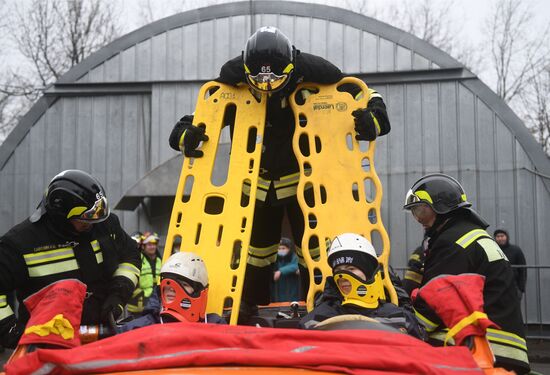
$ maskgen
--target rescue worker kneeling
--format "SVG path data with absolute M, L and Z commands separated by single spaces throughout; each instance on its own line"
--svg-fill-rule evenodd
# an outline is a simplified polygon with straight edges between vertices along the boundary
M 412 311 L 385 301 L 381 270 L 375 250 L 370 242 L 360 235 L 352 233 L 345 233 L 338 236 L 332 241 L 328 254 L 328 261 L 333 273 L 333 277 L 326 280 L 327 284 L 320 302 L 315 308 L 300 321 L 300 328 L 312 328 L 317 324 L 331 317 L 348 314 L 356 314 L 368 317 L 419 338 L 423 338 L 424 332 L 419 325 Z
M 117 327 L 117 334 L 134 329 L 158 323 L 181 322 L 190 322 L 226 324 L 225 320 L 217 314 L 206 314 L 208 291 L 208 276 L 205 264 L 200 256 L 190 252 L 180 252 L 172 255 L 162 267 L 160 274 L 161 279 L 160 288 L 156 288 L 146 305 L 142 316 L 125 323 Z

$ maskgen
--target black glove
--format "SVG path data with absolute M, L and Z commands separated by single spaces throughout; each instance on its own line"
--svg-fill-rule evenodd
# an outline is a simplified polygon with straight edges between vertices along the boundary
M 10 322 L 6 323 L 6 327 L 5 331 L 0 334 L 0 345 L 6 348 L 15 349 L 25 329 L 25 324 L 21 323 L 14 317 L 10 318 Z
M 208 141 L 209 138 L 205 134 L 204 128 L 197 127 L 192 124 L 193 120 L 193 115 L 187 115 L 182 117 L 174 127 L 171 133 L 169 140 L 170 145 L 173 149 L 183 151 L 186 157 L 203 157 L 203 152 L 199 150 L 196 150 L 201 141 Z
M 111 312 L 115 321 L 122 315 L 124 307 L 124 303 L 121 298 L 121 297 L 116 294 L 110 294 L 105 300 L 102 307 L 101 312 L 101 318 L 102 322 L 109 322 L 109 315 Z
M 352 114 L 354 117 L 355 126 L 355 130 L 357 133 L 355 137 L 356 140 L 362 140 L 371 141 L 375 140 L 379 132 L 379 127 L 376 123 L 377 121 L 372 110 L 367 108 L 365 109 L 359 109 L 352 112 Z

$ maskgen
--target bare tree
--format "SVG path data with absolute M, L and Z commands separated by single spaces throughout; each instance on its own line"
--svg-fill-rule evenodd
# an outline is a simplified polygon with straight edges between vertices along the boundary
M 383 8 L 369 7 L 372 3 L 367 0 L 346 0 L 346 6 L 351 10 L 380 20 L 410 33 L 447 52 L 473 71 L 479 71 L 481 67 L 482 56 L 477 51 L 477 47 L 461 37 L 463 34 L 456 22 L 452 17 L 452 8 L 457 6 L 453 0 L 438 0 L 404 1 L 399 4 L 391 3 Z
M 521 93 L 521 102 L 524 109 L 523 113 L 532 133 L 548 155 L 550 155 L 550 64 L 546 68 L 541 71 L 535 67 L 530 67 L 536 71 L 529 73 L 531 77 L 529 80 L 525 90 Z
M 56 80 L 73 66 L 95 51 L 116 38 L 118 34 L 115 17 L 116 13 L 112 6 L 104 0 L 33 0 L 24 10 L 17 4 L 13 10 L 8 25 L 4 26 L 12 37 L 18 51 L 22 56 L 24 61 L 16 70 L 5 71 L 0 79 L 0 141 L 16 123 L 18 119 L 36 100 L 47 86 Z
M 537 75 L 544 68 L 548 54 L 548 46 L 549 40 L 547 34 L 549 30 L 548 23 L 542 32 L 534 32 L 530 29 L 533 23 L 534 17 L 530 10 L 528 3 L 514 0 L 498 0 L 493 11 L 489 16 L 486 22 L 487 34 L 489 38 L 487 42 L 490 46 L 491 70 L 496 76 L 496 93 L 507 102 L 511 101 L 524 90 L 528 82 L 532 81 L 533 75 Z

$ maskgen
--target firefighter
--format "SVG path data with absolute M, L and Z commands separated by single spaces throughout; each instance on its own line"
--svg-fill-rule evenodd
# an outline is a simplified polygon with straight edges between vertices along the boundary
M 201 257 L 191 252 L 179 252 L 172 255 L 162 267 L 160 274 L 161 280 L 160 288 L 157 287 L 145 306 L 143 315 L 122 325 L 116 329 L 119 333 L 158 323 L 183 322 L 205 323 L 226 324 L 225 320 L 217 314 L 211 313 L 207 314 L 206 310 L 208 294 L 208 276 L 206 267 Z
M 384 289 L 381 272 L 382 268 L 379 264 L 375 249 L 367 239 L 360 235 L 352 233 L 345 233 L 336 237 L 331 243 L 328 253 L 328 262 L 333 272 L 333 277 L 327 280 L 327 287 L 324 292 L 323 300 L 307 315 L 300 322 L 301 328 L 312 328 L 318 323 L 335 316 L 350 314 L 361 315 L 372 318 L 418 338 L 423 338 L 424 332 L 419 326 L 412 309 L 397 306 L 392 303 L 385 301 Z M 338 290 L 334 294 L 334 284 Z
M 420 244 L 413 252 L 409 258 L 407 264 L 407 268 L 402 282 L 403 287 L 410 296 L 415 288 L 416 290 L 421 284 L 424 266 L 425 255 L 424 246 Z
M 483 293 L 484 309 L 490 320 L 499 325 L 499 329 L 491 328 L 487 329 L 487 338 L 496 358 L 495 365 L 522 374 L 529 372 L 529 367 L 523 322 L 519 302 L 517 298 L 513 272 L 508 261 L 500 248 L 486 231 L 488 224 L 473 210 L 461 185 L 453 178 L 447 175 L 437 173 L 426 175 L 415 182 L 407 194 L 404 209 L 409 210 L 413 216 L 424 228 L 427 245 L 421 288 L 435 278 L 442 275 L 479 274 L 485 277 L 485 285 Z M 417 317 L 425 327 L 432 344 L 439 345 L 445 336 L 445 328 L 440 319 L 421 297 L 417 297 L 414 304 Z
M 128 312 L 134 315 L 139 315 L 142 313 L 147 300 L 152 295 L 154 286 L 159 284 L 162 258 L 158 250 L 159 237 L 157 233 L 151 232 L 146 232 L 141 235 L 139 242 L 141 251 L 141 271 L 137 287 L 133 292 L 132 297 L 128 303 L 127 308 Z
M 104 189 L 96 178 L 81 170 L 66 170 L 55 176 L 51 181 L 37 209 L 30 217 L 14 227 L 0 238 L 0 336 L 1 344 L 11 348 L 15 347 L 29 318 L 23 299 L 60 279 L 78 279 L 87 285 L 87 291 L 81 321 L 84 325 L 108 322 L 110 317 L 118 318 L 136 286 L 140 270 L 139 252 L 135 242 L 121 227 L 117 216 L 110 212 Z M 19 306 L 17 319 L 11 308 L 5 303 L 6 293 L 16 290 Z
M 268 93 L 267 112 L 253 224 L 241 308 L 241 313 L 246 313 L 247 307 L 254 313 L 254 305 L 270 303 L 271 267 L 276 261 L 283 217 L 287 213 L 295 243 L 301 244 L 304 228 L 304 219 L 296 197 L 300 169 L 291 143 L 295 127 L 295 117 L 288 99 L 300 82 L 331 84 L 340 81 L 344 76 L 338 68 L 323 58 L 298 51 L 283 33 L 275 27 L 261 27 L 249 38 L 242 54 L 223 64 L 217 81 L 235 86 L 248 84 L 253 93 Z M 369 93 L 370 97 L 367 107 L 353 112 L 357 140 L 372 140 L 389 132 L 390 126 L 384 103 L 380 94 L 371 89 Z M 181 150 L 186 157 L 201 157 L 204 153 L 197 148 L 201 142 L 209 140 L 204 129 L 193 125 L 193 116 L 188 115 L 183 117 L 175 126 L 170 136 L 170 146 L 176 150 Z M 309 278 L 301 247 L 296 246 L 299 263 L 303 295 L 307 294 Z M 319 244 L 311 244 L 312 259 L 319 259 Z M 360 94 L 357 87 L 349 87 L 350 93 L 355 96 Z M 301 92 L 302 96 L 306 96 L 308 92 Z

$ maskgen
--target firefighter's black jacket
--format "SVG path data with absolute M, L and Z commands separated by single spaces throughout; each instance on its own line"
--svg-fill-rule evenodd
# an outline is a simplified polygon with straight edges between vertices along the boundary
M 340 81 L 344 76 L 338 68 L 328 61 L 320 57 L 306 53 L 298 53 L 296 57 L 295 70 L 291 76 L 291 80 L 282 90 L 270 95 L 267 104 L 266 126 L 264 132 L 263 151 L 261 159 L 259 190 L 263 187 L 267 190 L 271 181 L 285 177 L 285 189 L 293 189 L 287 176 L 299 173 L 299 166 L 293 150 L 292 141 L 295 128 L 295 119 L 288 98 L 294 91 L 299 83 L 304 82 L 331 84 Z M 244 63 L 241 55 L 224 64 L 221 69 L 220 75 L 216 80 L 225 84 L 236 85 L 245 83 Z M 369 93 L 370 99 L 367 108 L 371 109 L 376 117 L 380 126 L 380 136 L 390 132 L 390 125 L 387 115 L 385 105 L 380 94 L 371 89 Z M 275 200 L 292 195 L 284 192 L 278 193 Z M 358 89 L 354 87 L 348 87 L 352 95 L 358 94 Z M 262 200 L 262 194 L 258 194 L 257 199 Z M 297 175 L 294 183 L 299 183 Z M 277 185 L 274 190 L 278 190 Z
M 479 223 L 469 210 L 460 209 L 436 230 L 429 234 L 429 239 L 424 266 L 424 270 L 421 287 L 440 275 L 456 275 L 466 273 L 480 274 L 485 277 L 484 296 L 484 308 L 490 320 L 499 325 L 500 329 L 489 328 L 487 336 L 498 363 L 521 372 L 529 369 L 523 322 L 512 269 L 498 245 L 485 230 L 486 226 Z M 424 324 L 430 338 L 434 341 L 444 337 L 444 327 L 441 321 L 419 296 L 414 303 L 417 318 Z
M 20 330 L 29 317 L 23 302 L 25 298 L 56 281 L 71 278 L 77 279 L 87 284 L 87 297 L 84 302 L 82 317 L 82 324 L 99 324 L 102 303 L 108 295 L 117 294 L 124 303 L 129 299 L 136 285 L 141 265 L 139 252 L 135 241 L 121 228 L 118 217 L 113 213 L 103 222 L 94 224 L 90 232 L 73 235 L 58 230 L 46 213 L 39 221 L 33 223 L 27 219 L 14 227 L 0 238 L 0 335 L 6 339 L 16 322 Z M 17 322 L 13 312 L 6 302 L 6 294 L 15 291 L 19 302 L 19 312 Z

